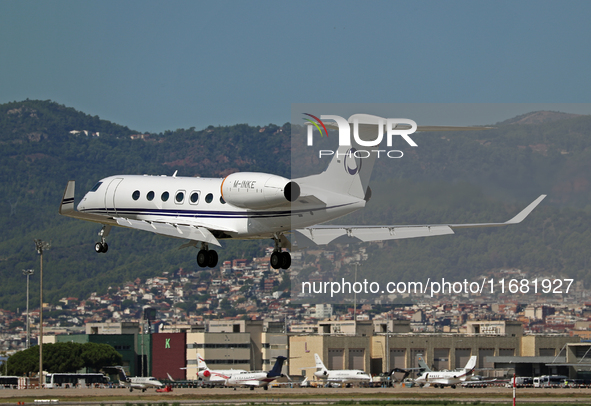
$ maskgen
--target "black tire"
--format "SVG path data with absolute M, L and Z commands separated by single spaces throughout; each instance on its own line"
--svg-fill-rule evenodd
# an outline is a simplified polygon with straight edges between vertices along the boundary
M 269 389 L 268 385 L 265 385 L 264 388 L 264 390 L 268 390 Z
M 107 243 L 106 242 L 102 244 L 103 248 L 103 251 L 101 252 L 105 253 L 107 252 L 109 247 Z
M 281 257 L 281 253 L 277 251 L 276 251 L 274 252 L 273 252 L 270 259 L 270 263 L 273 269 L 279 269 L 281 266 L 282 261 Z
M 209 250 L 207 253 L 208 258 L 207 261 L 207 266 L 211 268 L 213 268 L 217 266 L 218 260 L 218 255 L 216 251 L 214 250 Z
M 103 251 L 102 243 L 98 242 L 95 245 L 95 252 L 98 253 L 102 253 Z
M 133 388 L 130 387 L 129 391 L 132 392 L 133 392 Z
M 206 267 L 208 262 L 208 254 L 206 250 L 200 250 L 197 255 L 197 264 L 201 267 Z
M 250 390 L 253 391 L 254 390 L 254 386 L 250 386 Z
M 285 251 L 281 253 L 281 268 L 283 269 L 287 269 L 290 267 L 291 263 L 291 256 L 289 252 Z

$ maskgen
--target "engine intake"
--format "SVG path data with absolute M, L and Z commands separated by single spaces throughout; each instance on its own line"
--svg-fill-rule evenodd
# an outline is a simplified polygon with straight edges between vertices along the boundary
M 221 187 L 221 192 L 222 196 L 226 202 L 240 208 L 257 209 L 271 208 L 295 201 L 300 195 L 300 186 L 295 182 L 280 176 L 262 173 L 246 172 L 239 172 L 227 176 L 223 181 Z

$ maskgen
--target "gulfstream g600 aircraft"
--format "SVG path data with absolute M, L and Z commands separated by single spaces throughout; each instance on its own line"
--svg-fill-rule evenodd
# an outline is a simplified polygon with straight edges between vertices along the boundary
M 296 231 L 307 244 L 326 244 L 338 238 L 352 238 L 358 241 L 377 241 L 453 234 L 456 228 L 500 226 L 519 223 L 545 198 L 543 194 L 508 222 L 500 223 L 422 225 L 341 226 L 320 224 L 363 208 L 371 195 L 369 180 L 377 154 L 375 147 L 364 147 L 354 145 L 339 147 L 326 170 L 319 174 L 290 180 L 280 176 L 264 173 L 242 172 L 234 173 L 224 178 L 203 178 L 168 176 L 117 175 L 101 179 L 84 197 L 75 210 L 74 205 L 75 181 L 69 181 L 64 193 L 59 211 L 61 215 L 103 224 L 95 248 L 96 253 L 105 253 L 109 249 L 106 239 L 113 225 L 189 240 L 185 245 L 200 248 L 196 258 L 199 266 L 216 267 L 219 255 L 210 246 L 221 246 L 219 241 L 225 239 L 274 239 L 275 248 L 270 260 L 272 267 L 287 269 L 291 263 L 291 256 L 284 248 L 291 250 L 292 246 L 284 234 Z M 348 121 L 359 120 L 359 136 L 364 140 L 375 139 L 377 123 L 375 116 L 353 115 Z

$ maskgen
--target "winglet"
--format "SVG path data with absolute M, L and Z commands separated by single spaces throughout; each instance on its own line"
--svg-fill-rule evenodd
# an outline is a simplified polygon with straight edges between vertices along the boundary
M 537 199 L 530 204 L 519 213 L 511 219 L 506 222 L 505 224 L 517 224 L 523 221 L 540 203 L 547 195 L 540 195 Z

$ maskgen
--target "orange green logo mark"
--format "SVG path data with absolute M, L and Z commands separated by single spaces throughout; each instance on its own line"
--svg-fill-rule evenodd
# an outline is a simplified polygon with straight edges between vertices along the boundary
M 323 136 L 323 132 L 319 125 L 317 124 L 320 124 L 324 130 L 324 136 L 325 134 L 327 138 L 328 137 L 328 133 L 326 128 L 323 122 L 317 117 L 313 115 L 307 113 L 303 113 L 303 114 L 313 118 L 316 122 L 310 119 L 306 118 L 305 119 L 305 120 L 313 125 L 317 128 L 321 135 L 322 136 Z

